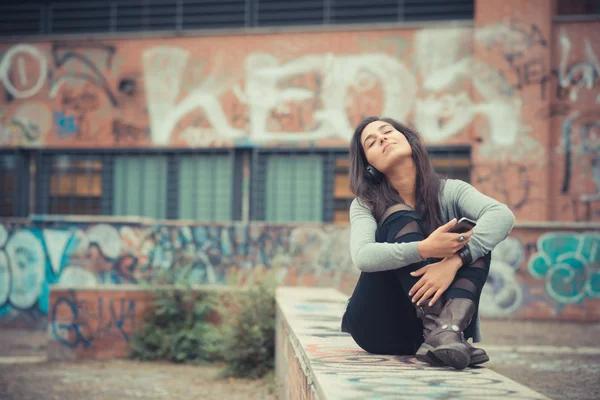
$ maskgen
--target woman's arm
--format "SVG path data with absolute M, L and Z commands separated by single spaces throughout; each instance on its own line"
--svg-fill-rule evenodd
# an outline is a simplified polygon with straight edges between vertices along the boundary
M 490 197 L 483 194 L 466 182 L 458 180 L 448 179 L 445 184 L 444 195 L 446 204 L 454 206 L 455 215 L 457 215 L 475 220 L 477 223 L 468 245 L 473 260 L 480 258 L 493 250 L 495 246 L 508 237 L 514 225 L 515 220 L 515 216 L 507 206 Z
M 368 272 L 374 272 L 395 269 L 409 265 L 423 260 L 420 255 L 417 246 L 419 242 L 401 243 L 375 243 L 375 236 L 377 225 L 376 221 L 370 210 L 359 202 L 358 199 L 354 199 L 350 207 L 350 248 L 352 260 L 361 271 Z

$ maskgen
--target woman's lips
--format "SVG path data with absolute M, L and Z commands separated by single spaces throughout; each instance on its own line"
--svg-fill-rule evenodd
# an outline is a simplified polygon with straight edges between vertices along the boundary
M 391 143 L 386 145 L 385 145 L 382 151 L 383 153 L 390 147 L 396 143 Z

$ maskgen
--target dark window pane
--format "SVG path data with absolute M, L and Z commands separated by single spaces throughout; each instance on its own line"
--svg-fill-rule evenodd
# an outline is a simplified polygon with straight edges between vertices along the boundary
M 100 215 L 101 213 L 102 179 L 103 162 L 98 157 L 62 156 L 53 156 L 50 167 L 49 182 L 49 191 L 48 195 L 49 201 L 48 213 L 53 214 Z

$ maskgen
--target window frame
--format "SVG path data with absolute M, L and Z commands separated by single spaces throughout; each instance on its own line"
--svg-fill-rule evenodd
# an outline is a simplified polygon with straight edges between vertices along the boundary
M 250 185 L 250 194 L 249 217 L 249 221 L 265 221 L 266 189 L 266 160 L 269 155 L 319 155 L 323 156 L 323 186 L 322 219 L 321 223 L 328 223 L 333 222 L 334 212 L 335 159 L 339 157 L 347 157 L 348 153 L 348 147 L 340 148 L 300 147 L 296 148 L 268 147 L 270 148 L 255 148 L 251 150 Z
M 21 217 L 26 217 L 29 215 L 30 207 L 30 159 L 31 153 L 22 149 L 0 149 L 0 157 L 7 156 L 13 156 L 15 164 L 14 172 L 15 186 L 16 189 L 10 194 L 11 198 L 10 202 L 12 210 L 11 215 L 0 216 L 0 218 Z M 2 197 L 7 194 L 2 193 Z

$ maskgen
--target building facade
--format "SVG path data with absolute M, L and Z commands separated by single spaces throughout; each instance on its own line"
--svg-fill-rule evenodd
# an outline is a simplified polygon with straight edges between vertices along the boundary
M 348 146 L 355 124 L 368 115 L 390 116 L 410 123 L 420 131 L 429 146 L 433 162 L 439 174 L 468 181 L 483 192 L 507 204 L 518 217 L 513 234 L 497 248 L 481 311 L 488 317 L 600 319 L 600 166 L 598 136 L 600 132 L 600 9 L 596 2 L 529 0 L 430 2 L 380 1 L 363 8 L 338 0 L 317 2 L 229 1 L 206 8 L 206 2 L 106 2 L 6 6 L 0 49 L 0 216 L 0 319 L 8 323 L 30 316 L 37 320 L 53 310 L 47 295 L 51 284 L 141 283 L 165 275 L 174 280 L 181 267 L 190 266 L 194 283 L 229 283 L 229 277 L 260 265 L 279 270 L 286 284 L 333 285 L 350 294 L 358 273 L 348 254 Z

